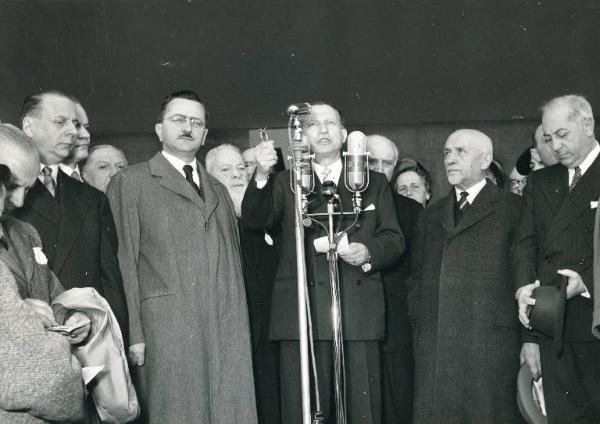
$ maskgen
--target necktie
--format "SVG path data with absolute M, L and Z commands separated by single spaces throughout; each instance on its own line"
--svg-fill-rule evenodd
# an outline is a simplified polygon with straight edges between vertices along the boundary
M 184 165 L 183 170 L 185 174 L 186 179 L 188 182 L 194 189 L 197 192 L 201 199 L 203 199 L 203 195 L 202 190 L 198 185 L 197 186 L 193 179 L 193 168 L 189 165 Z
M 464 209 L 468 203 L 467 200 L 468 192 L 464 191 L 460 191 L 460 198 L 457 203 L 454 212 L 455 224 L 459 224 L 458 223 L 462 217 Z
M 580 166 L 579 168 L 578 166 L 573 169 L 575 170 L 574 175 L 571 183 L 569 186 L 569 192 L 571 192 L 582 176 Z
M 53 197 L 55 196 L 56 192 L 56 184 L 53 178 L 52 177 L 52 170 L 49 166 L 45 166 L 42 170 L 41 172 L 43 176 L 43 183 Z
M 83 181 L 79 172 L 76 168 L 72 173 L 71 176 L 73 178 L 81 182 L 83 182 Z

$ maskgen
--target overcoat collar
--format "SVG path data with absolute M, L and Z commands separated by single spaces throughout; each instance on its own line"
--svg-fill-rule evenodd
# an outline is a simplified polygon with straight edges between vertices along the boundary
M 197 163 L 198 171 L 202 187 L 204 199 L 201 199 L 191 186 L 179 172 L 165 159 L 163 155 L 159 151 L 149 162 L 150 174 L 160 178 L 160 185 L 166 189 L 182 196 L 190 200 L 200 211 L 206 220 L 212 215 L 218 204 L 218 196 L 214 186 L 216 180 L 213 180 L 204 169 L 199 162 Z
M 441 202 L 441 206 L 439 219 L 442 226 L 451 238 L 464 231 L 494 212 L 496 205 L 500 197 L 499 189 L 489 181 L 487 183 L 477 196 L 472 204 L 468 206 L 457 226 L 455 225 L 454 218 L 455 193 L 454 188 Z
M 558 166 L 552 184 L 548 185 L 544 194 L 550 200 L 550 204 L 554 209 L 554 218 L 549 228 L 548 233 L 547 241 L 550 242 L 564 230 L 569 225 L 583 213 L 590 210 L 590 200 L 595 200 L 596 193 L 600 192 L 600 157 L 599 155 L 570 193 L 568 191 L 568 172 L 566 167 L 562 166 Z

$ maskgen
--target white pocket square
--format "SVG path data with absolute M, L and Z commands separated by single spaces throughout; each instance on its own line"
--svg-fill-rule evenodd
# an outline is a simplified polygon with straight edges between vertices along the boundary
M 368 211 L 375 210 L 375 208 L 374 204 L 370 204 L 369 206 L 364 209 L 364 211 Z
M 41 247 L 33 247 L 34 256 L 37 263 L 41 265 L 47 265 L 48 262 L 47 258 L 43 252 Z
M 598 201 L 591 201 L 590 204 L 591 209 L 595 209 L 598 208 Z

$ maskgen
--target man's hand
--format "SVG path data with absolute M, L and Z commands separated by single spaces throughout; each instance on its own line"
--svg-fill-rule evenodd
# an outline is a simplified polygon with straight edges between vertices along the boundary
M 527 329 L 531 329 L 529 322 L 529 306 L 535 305 L 535 299 L 532 297 L 533 291 L 541 285 L 538 279 L 534 283 L 523 286 L 518 289 L 515 295 L 515 297 L 518 303 L 519 319 L 523 326 L 527 328 Z
M 47 328 L 58 325 L 55 318 L 53 310 L 49 304 L 41 300 L 30 298 L 24 299 L 25 304 L 33 310 L 38 316 L 42 322 L 44 328 Z
M 367 248 L 364 244 L 360 243 L 349 243 L 348 248 L 342 251 L 338 252 L 339 256 L 347 263 L 355 266 L 360 266 L 364 264 L 369 258 L 369 252 Z
M 535 343 L 524 343 L 521 350 L 520 355 L 520 364 L 526 363 L 530 370 L 532 374 L 535 381 L 538 381 L 542 374 L 540 356 L 539 345 Z
M 256 162 L 256 174 L 255 179 L 258 181 L 266 181 L 272 169 L 277 164 L 277 154 L 272 140 L 260 142 L 257 146 L 254 147 Z
M 572 270 L 568 269 L 557 270 L 558 274 L 568 277 L 568 283 L 566 291 L 567 293 L 567 300 L 573 297 L 586 292 L 587 290 L 585 285 L 580 275 L 576 272 Z
M 129 358 L 133 366 L 143 366 L 145 362 L 145 343 L 134 344 L 129 346 Z
M 87 324 L 83 326 L 72 331 L 69 336 L 69 342 L 74 345 L 82 342 L 86 339 L 89 334 L 91 327 L 91 323 L 87 323 Z M 84 320 L 89 320 L 89 319 L 86 313 L 80 311 L 76 311 L 71 314 L 64 324 L 68 326 Z

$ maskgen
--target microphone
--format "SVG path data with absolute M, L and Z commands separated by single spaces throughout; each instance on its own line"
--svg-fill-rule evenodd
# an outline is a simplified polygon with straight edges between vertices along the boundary
M 364 133 L 360 131 L 354 131 L 349 134 L 347 142 L 347 150 L 344 154 L 346 162 L 345 173 L 345 184 L 348 190 L 354 192 L 362 192 L 367 188 L 368 182 L 368 165 L 367 158 L 368 154 L 366 150 L 367 139 Z
M 304 102 L 306 103 L 301 103 L 291 104 L 287 109 L 287 114 L 290 115 L 298 115 L 309 114 L 311 111 L 311 105 L 312 104 Z
M 323 182 L 321 191 L 321 195 L 328 199 L 328 200 L 334 197 L 337 193 L 337 187 L 336 185 L 333 181 L 327 180 Z

